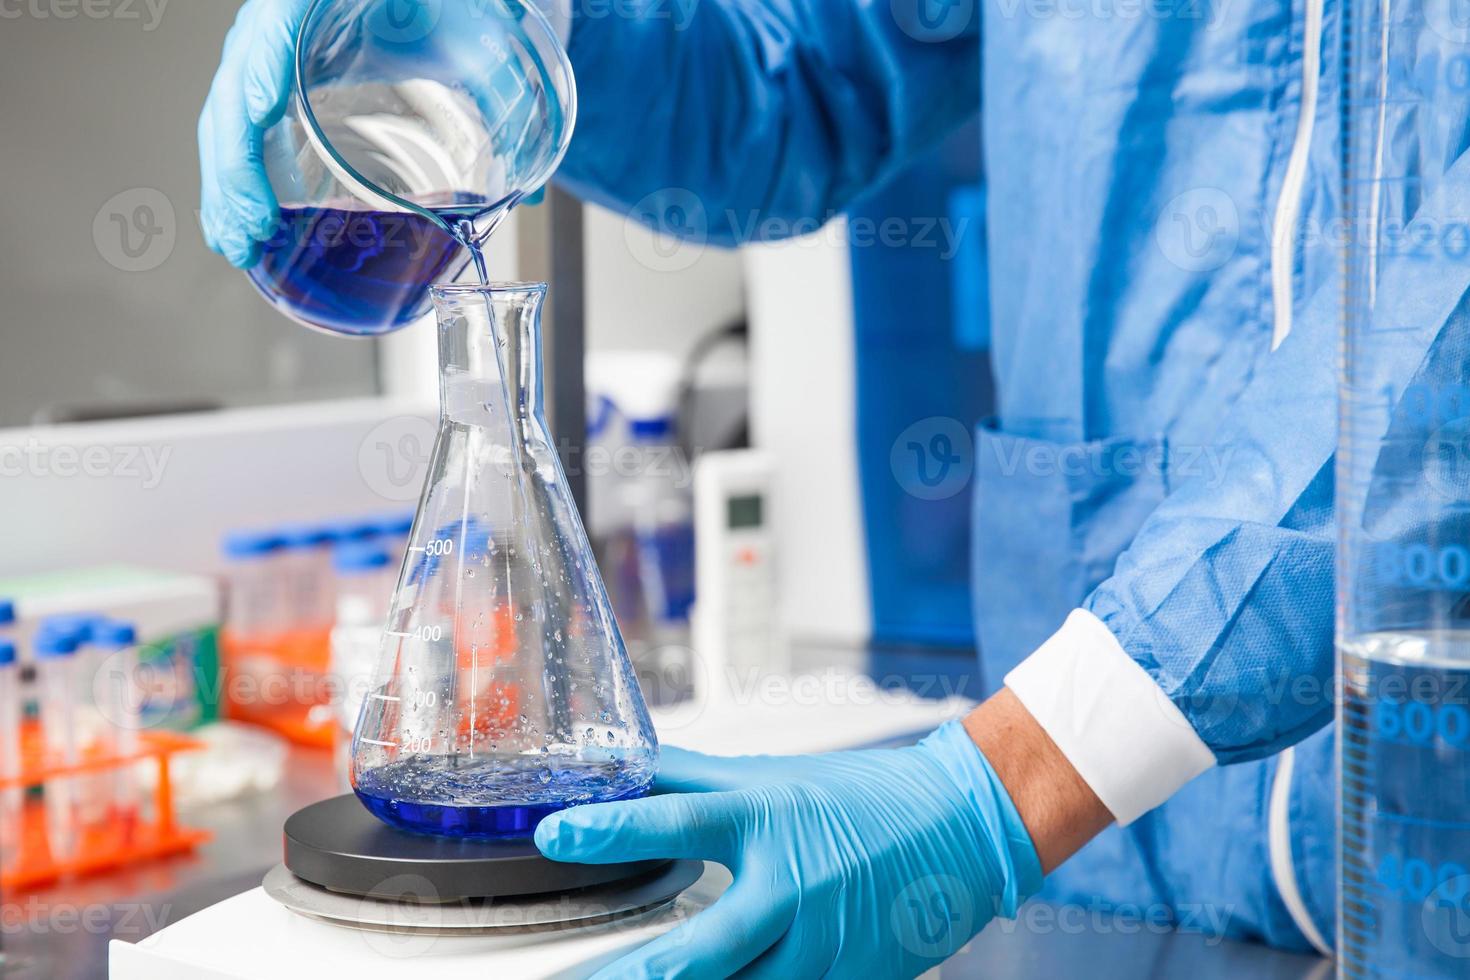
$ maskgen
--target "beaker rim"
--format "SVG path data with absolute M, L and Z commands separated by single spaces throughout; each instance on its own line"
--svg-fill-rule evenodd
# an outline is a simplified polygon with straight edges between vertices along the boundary
M 351 162 L 342 156 L 327 138 L 310 99 L 305 57 L 310 47 L 306 42 L 319 14 L 332 0 L 310 0 L 296 30 L 292 70 L 295 81 L 294 99 L 304 121 L 307 141 L 322 157 L 323 161 L 357 198 L 384 210 L 417 214 L 437 223 L 448 231 L 453 231 L 436 211 L 408 197 L 388 192 L 365 178 Z M 537 56 L 536 61 L 550 90 L 562 97 L 562 118 L 558 124 L 562 137 L 557 141 L 554 154 L 544 162 L 533 178 L 495 201 L 482 203 L 478 213 L 487 214 L 516 204 L 535 193 L 549 182 L 568 152 L 580 109 L 575 75 L 564 40 L 546 14 L 534 3 L 515 0 L 521 14 L 541 29 L 542 36 L 561 57 L 554 60 L 565 83 L 562 89 L 549 82 L 550 70 Z
M 454 297 L 463 295 L 545 293 L 548 289 L 546 282 L 522 281 L 510 281 L 486 284 L 476 283 L 448 283 L 432 285 L 430 291 L 432 296 Z

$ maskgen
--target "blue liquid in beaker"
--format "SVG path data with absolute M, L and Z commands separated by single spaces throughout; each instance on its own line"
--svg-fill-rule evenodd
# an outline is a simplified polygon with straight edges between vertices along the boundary
M 482 207 L 471 203 L 433 209 L 443 224 L 417 213 L 350 210 L 327 207 L 283 207 L 275 235 L 263 245 L 261 261 L 248 272 L 251 280 L 268 300 L 288 315 L 326 330 L 351 335 L 381 335 L 411 324 L 431 311 L 430 285 L 454 279 L 471 259 L 471 250 L 445 227 L 463 227 Z
M 1464 775 L 1470 770 L 1470 633 L 1440 632 L 1370 634 L 1343 647 L 1344 699 L 1339 733 L 1342 769 L 1340 962 L 1346 976 L 1463 977 L 1470 958 L 1470 783 Z
M 481 758 L 416 756 L 359 773 L 354 789 L 360 800 L 377 818 L 399 829 L 431 835 L 481 839 L 531 836 L 539 822 L 550 814 L 577 805 L 631 799 L 646 796 L 654 776 L 653 758 L 641 754 L 595 761 L 539 756 L 522 756 Z

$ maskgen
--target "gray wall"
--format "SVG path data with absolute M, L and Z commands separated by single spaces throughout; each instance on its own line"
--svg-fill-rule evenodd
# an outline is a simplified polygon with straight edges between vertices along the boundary
M 199 226 L 195 125 L 238 0 L 29 0 L 0 8 L 0 301 L 0 427 L 23 424 L 58 406 L 206 399 L 232 404 L 284 402 L 367 394 L 377 391 L 376 342 L 321 337 L 282 318 L 258 297 L 246 278 L 204 248 Z M 130 223 L 142 205 L 151 205 L 164 232 L 143 249 L 144 238 L 133 231 L 134 259 L 125 255 L 115 213 Z

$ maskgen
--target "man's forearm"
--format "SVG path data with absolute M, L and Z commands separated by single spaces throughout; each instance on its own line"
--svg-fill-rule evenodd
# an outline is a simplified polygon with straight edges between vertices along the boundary
M 1074 769 L 1062 752 L 1009 689 L 1004 689 L 969 714 L 964 721 L 965 728 L 985 756 L 1007 790 L 1029 833 L 1045 873 L 1049 873 L 1114 821 L 1112 815 Z

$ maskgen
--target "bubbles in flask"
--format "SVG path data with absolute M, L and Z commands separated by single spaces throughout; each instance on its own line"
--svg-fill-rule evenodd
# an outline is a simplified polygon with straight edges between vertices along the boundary
M 453 385 L 445 385 L 445 413 L 410 547 L 417 556 L 404 576 L 396 621 L 401 634 L 384 646 L 382 689 L 405 692 L 402 702 L 380 702 L 365 710 L 354 752 L 354 787 L 369 809 L 393 825 L 423 832 L 470 837 L 527 836 L 544 815 L 580 803 L 637 797 L 649 791 L 657 761 L 657 743 L 638 691 L 624 683 L 632 672 L 595 564 L 580 552 L 586 541 L 573 504 L 554 464 L 555 454 L 543 417 L 510 419 L 503 406 L 529 403 L 517 386 L 529 377 L 536 346 L 516 308 L 491 296 L 492 317 L 482 294 L 456 300 L 441 291 L 444 370 L 481 386 L 505 386 L 504 399 L 483 396 L 456 402 Z M 508 330 L 517 342 L 495 349 Z

